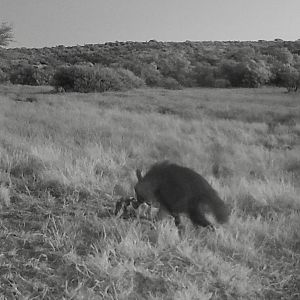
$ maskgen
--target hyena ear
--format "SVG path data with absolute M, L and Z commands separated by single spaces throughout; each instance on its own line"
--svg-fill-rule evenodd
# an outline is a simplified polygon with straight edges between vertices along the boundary
M 137 169 L 136 172 L 136 174 L 138 181 L 141 181 L 143 177 L 142 178 L 142 173 L 140 169 Z

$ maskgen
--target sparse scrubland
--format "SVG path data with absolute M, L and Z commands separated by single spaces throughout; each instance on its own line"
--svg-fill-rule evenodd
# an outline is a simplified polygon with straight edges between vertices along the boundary
M 288 94 L 278 88 L 246 89 L 187 89 L 176 91 L 157 89 L 145 89 L 97 94 L 52 94 L 48 87 L 1 86 L 0 108 L 0 299 L 300 299 L 300 99 L 299 94 Z M 184 218 L 185 230 L 180 238 L 172 220 L 153 222 L 144 218 L 123 219 L 113 216 L 114 203 L 122 195 L 133 195 L 133 185 L 136 181 L 134 170 L 138 167 L 146 170 L 152 163 L 166 159 L 193 168 L 208 180 L 232 210 L 229 224 L 217 228 L 215 232 L 193 226 Z
M 273 41 L 209 41 L 161 42 L 153 40 L 146 42 L 110 42 L 103 44 L 89 44 L 81 46 L 66 47 L 62 45 L 56 47 L 0 49 L 0 83 L 9 81 L 14 84 L 34 85 L 52 85 L 58 89 L 62 88 L 66 91 L 81 92 L 96 92 L 125 90 L 144 85 L 169 89 L 180 89 L 184 87 L 214 87 L 218 88 L 235 87 L 258 87 L 266 85 L 284 87 L 290 92 L 296 91 L 300 85 L 300 40 L 294 41 L 285 41 L 277 39 Z

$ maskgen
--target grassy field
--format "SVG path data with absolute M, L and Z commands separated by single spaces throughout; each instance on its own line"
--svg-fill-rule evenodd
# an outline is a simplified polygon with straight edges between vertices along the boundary
M 283 299 L 300 299 L 300 94 L 286 94 L 283 89 L 186 89 L 179 91 L 156 89 L 135 90 L 126 92 L 95 94 L 53 94 L 49 88 L 39 88 L 15 86 L 0 86 L 0 299 Z M 171 218 L 156 223 L 144 218 L 123 219 L 113 215 L 115 201 L 122 195 L 134 195 L 135 171 L 137 167 L 146 170 L 153 163 L 165 159 L 193 168 L 208 180 L 232 210 L 229 224 L 219 226 L 215 232 L 193 227 L 188 219 L 184 219 L 185 230 L 180 238 Z

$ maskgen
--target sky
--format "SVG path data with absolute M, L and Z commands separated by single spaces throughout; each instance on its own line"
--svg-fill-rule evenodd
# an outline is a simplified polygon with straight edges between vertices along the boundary
M 296 40 L 300 38 L 300 0 L 147 0 L 0 0 L 0 23 L 7 22 L 13 26 L 15 42 L 11 43 L 9 47 L 45 47 L 61 45 L 69 46 L 120 41 L 148 41 L 152 39 L 159 41 L 166 41 L 241 40 L 272 40 L 279 38 L 286 40 Z

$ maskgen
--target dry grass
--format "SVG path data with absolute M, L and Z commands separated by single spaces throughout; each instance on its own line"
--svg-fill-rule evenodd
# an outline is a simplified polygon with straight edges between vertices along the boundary
M 1 86 L 0 102 L 0 299 L 163 299 L 300 299 L 300 261 L 300 159 L 300 96 L 284 94 L 281 89 L 236 89 L 232 90 L 190 89 L 171 91 L 156 89 L 137 90 L 120 93 L 88 94 L 51 94 L 48 89 L 8 86 Z M 184 234 L 180 237 L 171 219 L 156 223 L 143 219 L 120 219 L 112 215 L 115 200 L 123 194 L 132 195 L 136 167 L 148 168 L 153 162 L 167 159 L 193 168 L 206 177 L 232 209 L 231 223 L 212 232 L 195 228 L 186 220 Z M 296 127 L 281 123 L 270 132 L 268 122 L 279 117 L 296 119 Z M 15 101 L 19 95 L 36 98 L 35 102 Z

